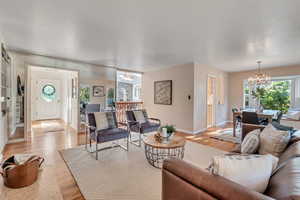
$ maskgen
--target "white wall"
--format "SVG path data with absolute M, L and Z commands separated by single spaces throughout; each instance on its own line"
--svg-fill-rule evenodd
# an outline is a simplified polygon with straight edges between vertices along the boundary
M 207 79 L 208 75 L 212 75 L 216 77 L 217 81 L 216 96 L 216 125 L 219 125 L 227 121 L 228 103 L 228 75 L 227 73 L 210 66 L 197 64 L 186 64 L 182 65 L 178 65 L 162 70 L 146 72 L 143 74 L 142 95 L 145 107 L 149 115 L 161 119 L 163 124 L 174 124 L 178 130 L 190 133 L 198 133 L 205 130 L 207 126 L 206 113 L 207 106 L 206 102 L 207 94 Z M 160 105 L 154 104 L 154 81 L 159 81 L 162 80 L 173 80 L 173 105 Z M 191 95 L 191 100 L 188 100 L 188 95 Z
M 171 124 L 176 126 L 176 128 L 186 132 L 193 132 L 193 99 L 194 85 L 193 78 L 194 70 L 194 66 L 191 62 L 191 64 L 178 65 L 162 70 L 147 72 L 143 73 L 142 90 L 142 100 L 144 101 L 144 105 L 150 117 L 159 118 L 162 122 L 162 124 Z M 172 105 L 164 105 L 154 104 L 154 82 L 163 80 L 172 80 L 173 88 L 173 92 Z M 189 94 L 191 97 L 190 101 L 188 98 Z
M 35 55 L 16 52 L 10 52 L 13 58 L 14 62 L 14 67 L 19 71 L 23 71 L 27 73 L 28 66 L 31 65 L 43 67 L 48 67 L 61 69 L 74 70 L 79 72 L 79 84 L 88 80 L 110 80 L 115 81 L 115 76 L 116 70 L 112 68 L 107 67 L 98 65 L 94 65 L 78 62 L 55 58 Z M 29 126 L 30 128 L 30 120 L 27 120 L 27 131 L 30 131 Z M 29 119 L 31 114 L 28 112 L 26 118 Z M 77 103 L 72 100 L 73 106 Z M 31 105 L 26 104 L 29 106 Z
M 195 133 L 203 131 L 207 128 L 207 117 L 206 113 L 207 107 L 207 80 L 209 75 L 215 76 L 217 81 L 216 86 L 216 90 L 217 92 L 216 99 L 215 125 L 219 125 L 227 121 L 228 103 L 228 73 L 222 71 L 211 66 L 203 65 L 199 64 L 195 64 L 194 67 L 194 126 L 193 128 Z
M 88 103 L 95 104 L 100 104 L 106 107 L 106 96 L 102 97 L 94 97 L 93 94 L 93 86 L 104 86 L 106 93 L 105 93 L 106 95 L 109 88 L 114 88 L 115 90 L 115 80 L 99 79 L 90 79 L 82 78 L 80 82 L 81 85 L 88 86 L 90 89 L 90 102 Z
M 4 119 L 1 112 L 0 113 L 0 161 L 2 158 L 2 152 L 5 145 L 7 143 L 8 137 L 6 124 L 7 124 L 6 120 Z M 4 43 L 3 38 L 0 34 L 0 45 L 3 41 Z M 1 62 L 0 60 L 0 69 L 2 69 Z M 0 103 L 0 111 L 2 110 L 1 105 Z M 2 52 L 1 51 L 1 47 L 0 50 L 0 56 Z M 0 84 L 1 82 L 1 76 L 0 78 Z M 1 89 L 0 91 L 0 97 L 1 95 Z

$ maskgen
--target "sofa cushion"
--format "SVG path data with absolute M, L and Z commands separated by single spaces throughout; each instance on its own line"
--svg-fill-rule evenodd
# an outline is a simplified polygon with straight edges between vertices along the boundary
M 279 157 L 283 151 L 284 151 L 288 144 L 290 139 L 290 134 L 288 131 L 284 131 L 276 130 L 276 128 L 274 128 L 272 124 L 269 124 L 260 134 L 260 141 L 259 154 L 271 154 L 275 156 Z
M 229 155 L 215 156 L 213 159 L 209 169 L 212 174 L 222 176 L 232 181 L 240 184 L 248 188 L 256 191 L 262 193 L 265 191 L 268 185 L 269 179 L 273 171 L 277 166 L 278 158 L 277 158 L 269 154 L 267 155 Z M 252 172 L 255 168 L 255 173 Z
M 247 134 L 243 141 L 241 145 L 241 153 L 246 154 L 252 154 L 257 152 L 259 145 L 260 141 L 259 137 L 260 131 L 259 129 L 256 129 Z
M 97 130 L 98 134 L 97 141 L 100 143 L 116 140 L 128 137 L 129 135 L 129 134 L 126 129 L 116 128 L 112 128 L 114 129 Z M 93 140 L 96 140 L 96 133 L 92 133 L 91 136 Z

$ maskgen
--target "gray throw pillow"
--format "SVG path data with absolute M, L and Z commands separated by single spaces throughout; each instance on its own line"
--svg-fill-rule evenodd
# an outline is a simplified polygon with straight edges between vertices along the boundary
M 279 157 L 283 151 L 284 151 L 288 144 L 290 140 L 290 133 L 287 131 L 276 130 L 270 123 L 260 134 L 260 141 L 259 154 L 271 154 L 275 156 Z

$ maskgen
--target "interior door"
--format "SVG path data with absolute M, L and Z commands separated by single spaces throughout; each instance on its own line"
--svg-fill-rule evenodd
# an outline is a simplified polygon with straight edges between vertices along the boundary
M 209 75 L 207 83 L 207 128 L 209 128 L 213 126 L 215 126 L 215 91 L 216 93 L 215 84 L 216 78 L 214 77 L 210 77 Z
M 61 106 L 61 84 L 59 80 L 48 80 L 42 79 L 37 81 L 37 85 L 35 93 L 36 95 L 36 119 L 38 120 L 51 119 L 57 119 L 61 118 L 61 114 L 60 110 Z

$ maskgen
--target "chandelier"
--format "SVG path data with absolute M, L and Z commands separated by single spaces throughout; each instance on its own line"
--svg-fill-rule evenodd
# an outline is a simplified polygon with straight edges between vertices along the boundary
M 254 75 L 254 76 L 248 78 L 248 83 L 254 86 L 265 86 L 269 84 L 270 84 L 271 80 L 271 77 L 261 71 L 261 61 L 257 61 L 258 66 L 258 70 L 257 71 Z

